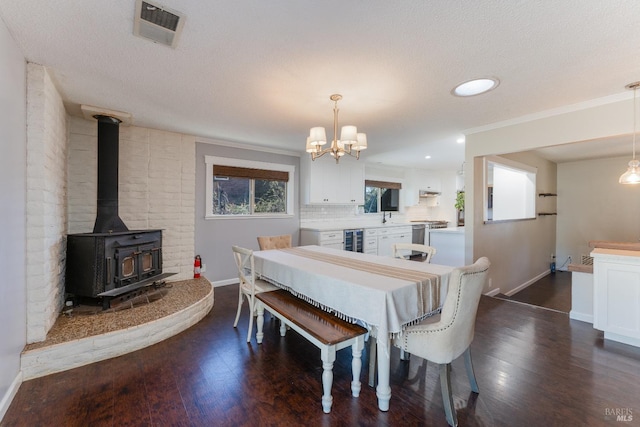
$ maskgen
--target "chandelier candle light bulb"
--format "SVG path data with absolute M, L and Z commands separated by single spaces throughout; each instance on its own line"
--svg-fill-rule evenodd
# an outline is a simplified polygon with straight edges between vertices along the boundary
M 340 139 L 338 139 L 338 113 L 337 102 L 342 99 L 342 95 L 338 94 L 334 94 L 329 97 L 334 103 L 334 133 L 333 138 L 329 147 L 322 149 L 321 146 L 327 144 L 326 132 L 324 127 L 312 127 L 306 142 L 306 152 L 310 154 L 313 161 L 329 152 L 338 164 L 340 158 L 346 154 L 359 158 L 360 151 L 367 148 L 367 138 L 365 133 L 358 133 L 356 126 L 350 125 L 342 126 L 341 131 Z

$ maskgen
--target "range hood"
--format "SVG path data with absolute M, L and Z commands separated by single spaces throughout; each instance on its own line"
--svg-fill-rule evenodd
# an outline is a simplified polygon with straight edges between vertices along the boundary
M 427 198 L 434 197 L 441 195 L 441 193 L 436 191 L 430 190 L 419 190 L 419 197 L 423 198 Z

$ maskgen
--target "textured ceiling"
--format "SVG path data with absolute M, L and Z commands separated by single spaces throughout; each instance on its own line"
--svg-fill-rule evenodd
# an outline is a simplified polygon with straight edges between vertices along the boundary
M 184 132 L 203 137 L 302 152 L 309 127 L 323 125 L 332 136 L 332 93 L 341 93 L 345 99 L 339 103 L 341 124 L 353 124 L 368 135 L 370 149 L 363 153 L 364 161 L 435 169 L 460 167 L 465 146 L 455 142 L 466 130 L 624 92 L 625 84 L 640 79 L 640 2 L 636 0 L 481 1 L 459 0 L 424 1 L 274 0 L 213 1 L 191 0 L 164 0 L 160 4 L 185 14 L 184 30 L 175 49 L 133 36 L 134 0 L 0 0 L 0 15 L 29 61 L 47 66 L 71 114 L 79 113 L 79 103 L 131 113 L 134 125 Z M 498 89 L 472 98 L 454 98 L 449 92 L 457 83 L 483 76 L 496 76 L 502 81 Z

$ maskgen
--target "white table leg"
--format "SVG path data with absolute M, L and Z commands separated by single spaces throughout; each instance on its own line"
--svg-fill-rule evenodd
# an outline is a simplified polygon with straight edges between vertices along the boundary
M 264 306 L 262 302 L 256 299 L 257 318 L 256 321 L 257 323 L 256 340 L 258 344 L 261 344 L 264 336 L 263 330 L 264 320 Z
M 376 394 L 378 398 L 378 406 L 381 411 L 389 411 L 389 402 L 391 397 L 390 378 L 390 338 L 388 337 L 377 336 L 377 341 L 378 378 L 378 383 L 376 391 Z
M 324 413 L 330 413 L 332 404 L 332 400 L 331 391 L 333 379 L 333 371 L 332 373 L 333 366 L 336 356 L 336 351 L 334 346 L 324 346 L 321 350 L 321 357 L 323 364 L 323 368 L 322 381 L 323 389 L 322 404 Z
M 361 390 L 360 373 L 361 373 L 362 363 L 361 357 L 364 344 L 364 335 L 356 338 L 354 343 L 352 345 L 352 382 L 351 384 L 352 394 L 354 397 L 358 397 Z

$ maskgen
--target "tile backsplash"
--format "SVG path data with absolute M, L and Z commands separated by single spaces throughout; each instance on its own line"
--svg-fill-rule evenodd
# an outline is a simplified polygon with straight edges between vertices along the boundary
M 313 222 L 327 222 L 332 221 L 342 223 L 348 221 L 361 222 L 369 222 L 382 221 L 382 213 L 368 214 L 363 213 L 363 207 L 351 205 L 302 205 L 300 208 L 300 216 L 301 224 L 304 225 Z M 391 214 L 394 221 L 401 221 L 405 219 L 405 215 L 400 212 L 386 213 L 387 220 Z

